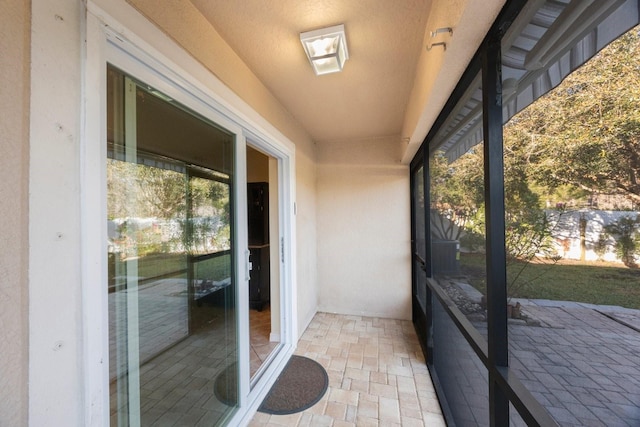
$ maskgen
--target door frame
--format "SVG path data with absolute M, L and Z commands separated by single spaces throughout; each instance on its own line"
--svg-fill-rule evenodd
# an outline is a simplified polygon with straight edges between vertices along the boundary
M 428 158 L 422 148 L 416 155 L 410 166 L 411 221 L 412 271 L 412 320 L 427 364 L 432 363 L 432 355 L 430 337 L 432 323 L 431 308 L 431 292 L 426 283 L 426 279 L 431 276 L 431 246 L 430 223 L 429 164 Z M 416 174 L 421 167 L 423 171 L 423 177 L 422 184 L 423 188 L 424 218 L 424 246 L 425 259 L 418 261 L 417 254 L 419 253 L 416 239 L 418 218 L 416 217 L 417 211 L 416 189 L 419 185 L 416 181 Z M 418 296 L 419 276 L 425 276 L 425 294 L 426 298 L 424 310 Z M 424 265 L 418 266 L 422 260 Z
M 234 424 L 247 424 L 293 352 L 298 337 L 295 272 L 295 145 L 266 121 L 165 34 L 130 6 L 121 4 L 110 12 L 118 12 L 115 18 L 90 0 L 87 5 L 86 36 L 83 59 L 83 85 L 81 180 L 81 211 L 83 355 L 85 426 L 104 425 L 109 419 L 109 384 L 108 367 L 109 341 L 107 280 L 106 173 L 106 69 L 108 63 L 141 80 L 236 135 L 235 150 L 236 199 L 235 224 L 247 224 L 246 203 L 238 202 L 246 199 L 246 139 L 278 160 L 279 210 L 280 234 L 278 238 L 281 263 L 281 344 L 275 357 L 258 382 L 251 389 L 249 374 L 249 333 L 248 286 L 241 286 L 248 281 L 248 240 L 246 227 L 237 227 L 235 245 L 238 309 L 239 395 L 238 409 L 228 421 Z M 154 48 L 147 40 L 158 42 L 162 52 Z

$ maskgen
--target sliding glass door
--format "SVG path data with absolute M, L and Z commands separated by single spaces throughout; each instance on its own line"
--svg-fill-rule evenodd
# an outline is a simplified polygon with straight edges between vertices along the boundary
M 411 167 L 411 179 L 412 249 L 413 256 L 412 271 L 413 276 L 412 285 L 412 318 L 425 354 L 429 355 L 428 346 L 429 321 L 428 314 L 429 305 L 427 300 L 429 296 L 428 293 L 426 268 L 428 267 L 427 256 L 425 195 L 425 172 L 423 163 L 419 161 Z
M 171 420 L 187 425 L 205 424 L 213 425 L 227 419 L 238 406 L 238 370 L 236 289 L 234 245 L 234 150 L 236 135 L 180 105 L 169 97 L 109 66 L 108 71 L 107 188 L 109 329 L 111 425 L 124 426 L 150 425 Z

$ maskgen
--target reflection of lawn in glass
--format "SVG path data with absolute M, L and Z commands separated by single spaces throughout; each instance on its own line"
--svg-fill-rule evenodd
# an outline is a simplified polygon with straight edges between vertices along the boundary
M 173 274 L 178 275 L 185 274 L 187 267 L 187 258 L 186 254 L 150 254 L 139 258 L 138 262 L 139 274 L 140 278 L 149 278 Z M 217 281 L 230 277 L 230 255 L 226 255 L 216 257 L 197 263 L 197 277 L 204 278 Z
M 230 255 L 228 254 L 196 262 L 194 266 L 194 271 L 195 279 L 199 279 L 217 281 L 221 281 L 230 277 Z
M 630 308 L 640 309 L 640 269 L 629 268 L 622 265 L 605 262 L 585 262 L 564 259 L 553 265 L 533 262 L 526 266 L 518 278 L 517 282 L 509 288 L 513 290 L 511 297 L 520 298 L 543 299 L 573 301 L 604 305 L 615 305 Z M 484 270 L 485 256 L 481 254 L 474 254 L 462 253 L 460 261 L 462 273 L 468 276 L 471 283 L 474 287 L 484 292 L 485 284 Z M 521 262 L 511 262 L 507 269 L 509 278 L 518 274 L 525 264 Z

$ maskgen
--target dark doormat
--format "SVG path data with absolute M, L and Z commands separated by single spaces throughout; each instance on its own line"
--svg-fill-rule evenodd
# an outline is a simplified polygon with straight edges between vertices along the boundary
M 293 355 L 289 361 L 257 411 L 277 415 L 285 415 L 300 412 L 314 405 L 324 396 L 328 386 L 328 375 L 324 368 L 317 362 L 309 358 Z
M 238 385 L 237 378 L 237 365 L 235 362 L 231 364 L 218 375 L 215 381 L 214 388 L 214 394 L 220 402 L 232 407 L 237 406 L 238 401 L 237 394 Z

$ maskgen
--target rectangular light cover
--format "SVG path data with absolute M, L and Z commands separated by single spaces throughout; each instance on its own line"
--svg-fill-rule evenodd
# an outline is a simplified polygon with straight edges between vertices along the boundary
M 342 71 L 345 62 L 348 57 L 348 52 L 346 44 L 346 39 L 344 31 L 344 25 L 339 25 L 318 30 L 311 31 L 300 34 L 300 38 L 304 48 L 316 75 L 320 75 L 325 74 Z

